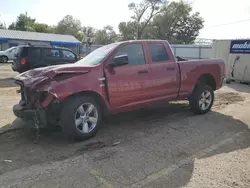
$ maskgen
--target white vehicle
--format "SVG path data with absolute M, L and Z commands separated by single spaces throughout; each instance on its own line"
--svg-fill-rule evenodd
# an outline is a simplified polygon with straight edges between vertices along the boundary
M 7 60 L 11 60 L 15 59 L 15 56 L 14 56 L 16 49 L 16 47 L 12 47 L 3 51 L 0 51 L 0 62 L 5 63 L 9 61 Z

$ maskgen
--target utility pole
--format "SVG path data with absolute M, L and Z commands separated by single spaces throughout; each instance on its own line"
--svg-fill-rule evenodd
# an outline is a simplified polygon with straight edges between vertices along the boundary
M 28 20 L 28 16 L 26 11 L 25 14 L 26 18 L 25 16 L 26 20 L 24 21 L 26 21 L 25 26 L 26 24 L 26 31 L 28 31 L 28 27 L 29 25 Z

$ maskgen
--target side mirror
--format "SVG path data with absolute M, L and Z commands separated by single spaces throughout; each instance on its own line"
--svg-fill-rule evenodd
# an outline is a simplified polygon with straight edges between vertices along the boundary
M 119 66 L 126 65 L 129 63 L 128 56 L 126 55 L 122 55 L 118 56 L 115 56 L 112 61 L 112 62 L 109 63 L 108 66 L 115 67 Z

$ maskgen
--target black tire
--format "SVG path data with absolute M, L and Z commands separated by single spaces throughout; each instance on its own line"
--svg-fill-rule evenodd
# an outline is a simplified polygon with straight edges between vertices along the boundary
M 5 56 L 0 56 L 0 62 L 3 63 L 7 63 L 8 61 L 8 57 L 4 55 Z
M 192 111 L 196 114 L 204 114 L 208 112 L 211 108 L 213 104 L 214 100 L 214 92 L 212 88 L 210 86 L 201 84 L 199 85 L 197 85 L 193 92 L 191 97 L 190 98 L 189 103 Z M 206 91 L 210 92 L 211 96 L 211 102 L 209 106 L 204 110 L 199 104 L 199 102 L 201 98 L 202 93 L 206 92 Z
M 65 135 L 70 139 L 79 140 L 86 140 L 94 136 L 98 130 L 101 124 L 102 118 L 102 111 L 100 106 L 97 101 L 93 98 L 89 96 L 75 96 L 71 98 L 64 102 L 61 114 L 60 121 L 60 125 L 62 126 L 62 130 Z M 75 123 L 75 115 L 78 108 L 85 103 L 90 103 L 94 105 L 97 110 L 98 116 L 96 125 L 93 130 L 88 133 L 84 133 L 79 131 L 76 126 Z

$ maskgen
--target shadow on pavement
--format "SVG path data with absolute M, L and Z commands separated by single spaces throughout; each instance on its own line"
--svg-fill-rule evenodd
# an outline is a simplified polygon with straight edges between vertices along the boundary
M 231 82 L 230 84 L 226 84 L 225 86 L 232 89 L 233 90 L 240 92 L 250 93 L 250 86 L 249 84 L 245 84 L 237 82 Z
M 192 177 L 195 166 L 195 160 L 200 159 L 209 158 L 217 155 L 224 154 L 244 149 L 249 148 L 250 144 L 250 133 L 249 129 L 247 125 L 241 121 L 235 119 L 230 116 L 224 115 L 217 112 L 210 112 L 207 117 L 207 121 L 212 120 L 212 122 L 207 122 L 203 124 L 198 125 L 192 128 L 198 129 L 199 135 L 190 132 L 186 132 L 185 137 L 182 137 L 181 143 L 176 142 L 176 147 L 179 147 L 178 151 L 175 151 L 175 149 L 168 150 L 172 157 L 175 158 L 170 164 L 165 166 L 170 166 L 176 165 L 172 172 L 170 168 L 165 171 L 169 170 L 166 174 L 157 179 L 142 187 L 155 187 L 153 188 L 168 187 L 185 187 L 190 181 Z M 194 122 L 199 116 L 192 118 Z M 188 143 L 184 146 L 180 145 L 184 143 Z M 164 174 L 164 170 L 161 169 L 161 173 Z M 201 168 L 207 168 L 205 166 Z M 208 176 L 203 178 L 209 178 Z M 156 174 L 152 174 L 155 176 Z
M 159 185 L 170 185 L 167 187 L 179 187 L 184 186 L 189 182 L 193 172 L 195 158 L 204 158 L 241 149 L 248 148 L 250 144 L 250 133 L 247 125 L 241 121 L 217 112 L 211 112 L 202 116 L 196 116 L 189 112 L 187 104 L 174 104 L 166 107 L 143 110 L 115 115 L 105 118 L 104 123 L 100 130 L 94 138 L 85 142 L 71 143 L 66 140 L 60 132 L 43 132 L 38 144 L 33 144 L 33 138 L 34 134 L 28 129 L 17 130 L 13 132 L 7 132 L 0 135 L 0 174 L 17 169 L 35 164 L 48 163 L 87 153 L 89 157 L 89 165 L 100 171 L 100 176 L 105 177 L 111 181 L 115 181 L 128 186 L 144 179 L 146 176 L 150 176 L 164 169 L 174 165 L 178 167 L 169 173 L 154 180 L 146 186 L 155 186 L 155 181 Z M 99 157 L 107 151 L 111 151 L 112 155 L 105 157 Z M 219 143 L 224 143 L 219 147 L 212 147 Z M 2 162 L 7 159 L 13 162 L 9 163 Z M 116 142 L 120 143 L 116 146 L 111 145 Z M 223 142 L 228 139 L 233 139 L 229 142 Z M 240 137 L 234 137 L 239 133 Z
M 2 134 L 6 134 L 8 132 L 18 131 L 19 130 L 24 128 L 24 126 L 25 128 L 27 123 L 22 121 L 22 120 L 17 118 L 10 124 L 6 124 L 6 125 L 1 127 L 0 130 L 0 137 Z

